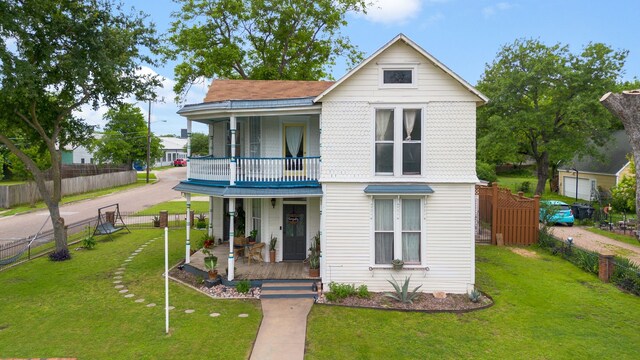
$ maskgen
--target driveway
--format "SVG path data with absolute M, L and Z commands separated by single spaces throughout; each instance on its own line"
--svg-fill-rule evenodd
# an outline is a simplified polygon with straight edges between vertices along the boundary
M 65 219 L 65 223 L 70 224 L 97 216 L 97 208 L 118 203 L 122 212 L 135 212 L 156 204 L 175 199 L 180 198 L 180 192 L 171 189 L 180 181 L 186 178 L 186 168 L 178 167 L 156 172 L 158 181 L 150 185 L 131 189 L 87 200 L 72 203 L 61 206 L 61 216 Z M 0 218 L 0 241 L 8 239 L 22 238 L 36 233 L 47 219 L 49 213 L 47 209 Z M 52 229 L 51 222 L 47 221 L 43 230 Z
M 594 251 L 599 253 L 608 252 L 624 257 L 628 258 L 640 266 L 640 241 L 637 246 L 636 246 L 614 240 L 604 236 L 593 233 L 579 227 L 554 226 L 550 228 L 551 230 L 551 234 L 560 239 L 565 240 L 569 237 L 573 237 L 573 241 L 575 245 L 581 248 Z

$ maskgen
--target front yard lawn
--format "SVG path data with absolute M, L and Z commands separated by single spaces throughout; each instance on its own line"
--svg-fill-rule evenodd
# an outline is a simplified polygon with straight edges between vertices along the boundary
M 494 298 L 495 305 L 489 309 L 463 314 L 429 314 L 322 306 L 314 306 L 310 315 L 307 336 L 306 359 L 414 359 L 437 358 L 536 359 L 569 359 L 598 358 L 637 359 L 640 340 L 640 298 L 620 291 L 612 285 L 601 283 L 597 277 L 584 272 L 568 262 L 535 249 L 539 256 L 535 258 L 523 257 L 512 252 L 507 248 L 479 246 L 477 250 L 477 286 Z
M 261 320 L 260 304 L 255 301 L 215 300 L 174 282 L 170 282 L 170 303 L 177 308 L 170 312 L 170 336 L 164 335 L 164 282 L 161 276 L 164 266 L 164 240 L 160 238 L 145 247 L 140 247 L 150 239 L 163 236 L 162 230 L 138 230 L 130 234 L 117 234 L 114 241 L 99 241 L 95 250 L 72 251 L 73 260 L 55 264 L 46 258 L 40 258 L 0 273 L 0 358 L 76 357 L 80 359 L 240 359 L 247 358 Z M 170 231 L 170 264 L 176 263 L 184 254 L 184 230 Z M 122 276 L 122 285 L 135 297 L 127 298 L 114 287 L 115 276 Z M 136 249 L 144 249 L 128 262 L 122 275 L 114 274 Z M 213 312 L 221 313 L 220 317 L 210 317 Z M 241 313 L 249 314 L 248 318 L 238 318 Z M 186 309 L 196 310 L 191 314 L 185 314 Z M 143 297 L 145 302 L 134 302 Z M 154 302 L 156 307 L 146 307 Z

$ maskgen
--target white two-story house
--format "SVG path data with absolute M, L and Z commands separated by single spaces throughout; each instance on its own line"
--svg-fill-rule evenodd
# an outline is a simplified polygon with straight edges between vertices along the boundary
M 276 262 L 304 260 L 313 237 L 319 233 L 322 253 L 320 271 L 322 282 L 365 284 L 373 291 L 390 289 L 388 279 L 412 275 L 412 287 L 422 284 L 422 292 L 467 293 L 475 284 L 474 247 L 475 183 L 475 150 L 476 108 L 487 101 L 486 97 L 404 35 L 398 35 L 338 81 L 266 81 L 214 80 L 203 103 L 184 106 L 178 113 L 186 117 L 189 130 L 193 121 L 208 124 L 210 139 L 210 157 L 189 157 L 187 178 L 174 188 L 190 198 L 191 194 L 209 195 L 211 231 L 216 238 L 233 238 L 238 228 L 238 213 L 242 211 L 245 233 L 257 229 L 259 241 L 268 242 L 272 235 L 279 238 Z M 396 258 L 404 261 L 403 270 L 394 270 L 391 263 Z M 231 241 L 227 268 L 234 269 L 234 256 Z M 235 277 L 231 269 L 229 279 Z

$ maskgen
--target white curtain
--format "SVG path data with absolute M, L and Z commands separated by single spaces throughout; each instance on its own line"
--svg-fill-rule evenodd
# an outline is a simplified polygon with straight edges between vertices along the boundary
M 411 134 L 413 130 L 415 123 L 416 118 L 417 110 L 406 110 L 405 108 L 404 113 L 404 125 L 407 136 L 406 136 L 405 140 L 411 140 Z
M 391 139 L 385 139 L 385 135 L 387 131 L 388 127 L 391 122 L 393 114 L 391 110 L 386 110 L 378 109 L 376 112 L 376 141 L 387 140 L 393 140 L 393 136 Z
M 402 252 L 403 261 L 410 263 L 415 263 L 420 262 L 420 220 L 421 216 L 420 211 L 420 199 L 402 199 Z
M 303 131 L 303 126 L 288 126 L 285 131 L 286 141 L 287 147 L 292 156 L 293 157 L 297 157 L 298 152 L 299 152 L 302 141 Z
M 393 258 L 393 200 L 389 199 L 379 199 L 375 201 L 375 264 L 389 264 Z

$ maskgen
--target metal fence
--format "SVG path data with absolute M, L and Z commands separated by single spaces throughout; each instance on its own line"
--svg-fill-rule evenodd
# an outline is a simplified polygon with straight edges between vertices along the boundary
M 47 230 L 24 238 L 10 239 L 0 239 L 0 270 L 8 268 L 47 254 L 55 249 L 55 242 L 53 230 Z M 67 225 L 67 242 L 69 246 L 79 243 L 86 237 L 93 235 L 98 220 L 97 216 Z M 155 227 L 155 221 L 156 215 L 138 215 L 134 213 L 129 213 L 121 212 L 122 219 L 129 229 L 151 229 Z M 181 228 L 186 226 L 186 214 L 169 214 L 168 219 L 168 227 L 172 229 Z M 121 226 L 120 222 L 116 222 L 115 227 Z M 99 240 L 104 235 L 97 235 Z

